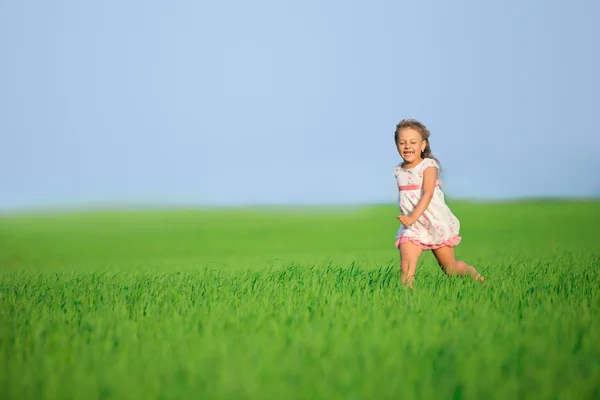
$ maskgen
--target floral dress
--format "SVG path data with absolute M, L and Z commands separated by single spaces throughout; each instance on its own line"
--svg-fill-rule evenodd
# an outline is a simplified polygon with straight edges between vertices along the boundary
M 435 159 L 425 158 L 421 163 L 411 169 L 404 169 L 398 164 L 394 172 L 399 190 L 398 204 L 402 215 L 408 216 L 414 211 L 422 195 L 423 174 L 426 168 L 433 167 L 438 168 L 438 175 L 432 199 L 427 209 L 417 221 L 407 228 L 401 224 L 396 236 L 396 248 L 402 243 L 411 242 L 426 250 L 435 249 L 447 246 L 453 247 L 461 241 L 459 234 L 460 223 L 446 204 L 439 177 L 439 165 Z

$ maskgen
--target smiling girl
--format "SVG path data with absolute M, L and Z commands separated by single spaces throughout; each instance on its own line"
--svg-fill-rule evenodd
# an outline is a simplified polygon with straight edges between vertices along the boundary
M 395 142 L 403 162 L 396 167 L 394 172 L 399 190 L 399 207 L 401 214 L 398 218 L 401 224 L 396 236 L 396 246 L 400 251 L 402 283 L 412 288 L 417 264 L 423 251 L 431 250 L 443 271 L 448 275 L 468 275 L 479 282 L 485 279 L 471 266 L 460 260 L 455 260 L 454 247 L 462 241 L 459 235 L 460 223 L 446 204 L 439 176 L 440 164 L 432 154 L 429 139 L 430 133 L 424 124 L 413 119 L 401 120 L 396 127 Z

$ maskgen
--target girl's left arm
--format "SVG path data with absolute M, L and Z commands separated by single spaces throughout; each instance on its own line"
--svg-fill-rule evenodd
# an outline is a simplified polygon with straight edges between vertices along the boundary
M 407 226 L 412 224 L 418 220 L 427 209 L 433 197 L 438 172 L 436 167 L 427 167 L 424 171 L 423 176 L 422 195 L 418 203 L 413 212 L 407 219 Z

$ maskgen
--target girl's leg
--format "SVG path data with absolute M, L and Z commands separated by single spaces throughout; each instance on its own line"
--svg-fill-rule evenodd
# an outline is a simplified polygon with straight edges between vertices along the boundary
M 448 275 L 462 275 L 460 276 L 468 275 L 475 280 L 479 281 L 483 281 L 484 277 L 480 274 L 471 266 L 460 260 L 455 259 L 454 249 L 451 247 L 444 247 L 432 251 L 443 271 Z
M 412 243 L 408 242 L 409 243 L 401 243 L 399 247 L 401 261 L 400 265 L 401 269 L 401 282 L 411 288 L 414 280 L 414 276 L 416 269 L 417 264 L 419 259 L 422 252 L 422 249 L 418 246 Z

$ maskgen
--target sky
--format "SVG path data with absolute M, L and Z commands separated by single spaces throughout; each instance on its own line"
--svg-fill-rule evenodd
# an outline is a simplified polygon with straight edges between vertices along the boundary
M 600 196 L 600 138 L 598 124 L 600 93 L 599 2 L 590 1 L 329 1 L 325 0 L 179 1 L 106 0 L 99 2 L 1 0 L 0 9 L 0 210 L 114 205 L 225 206 L 264 204 L 356 204 L 396 202 L 397 191 L 392 169 L 401 161 L 393 141 L 395 126 L 403 118 L 417 118 L 430 128 L 432 152 L 442 163 L 445 194 L 452 198 L 491 199 L 554 196 Z

